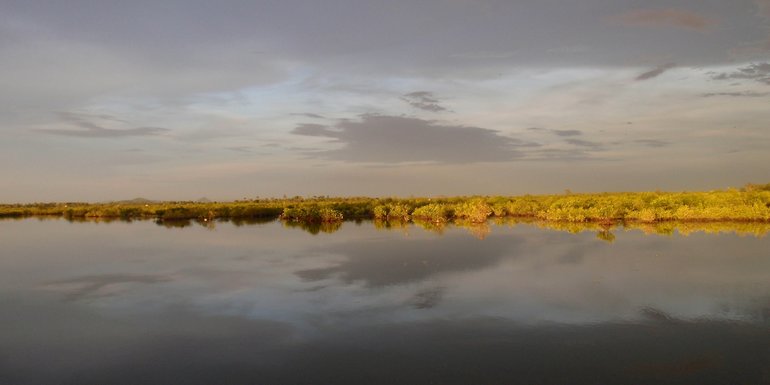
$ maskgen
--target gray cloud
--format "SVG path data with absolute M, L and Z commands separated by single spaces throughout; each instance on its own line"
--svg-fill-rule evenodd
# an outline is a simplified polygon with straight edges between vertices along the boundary
M 659 76 L 668 70 L 675 67 L 675 63 L 669 63 L 659 66 L 654 69 L 645 72 L 637 76 L 634 80 L 642 81 L 654 78 Z
M 567 162 L 578 161 L 595 160 L 600 159 L 591 151 L 600 151 L 600 148 L 595 149 L 584 147 L 579 148 L 563 149 L 548 148 L 544 149 L 539 149 L 529 152 L 527 160 L 533 162 L 546 161 Z
M 245 153 L 251 153 L 253 152 L 251 147 L 247 146 L 232 146 L 230 147 L 226 147 L 226 149 L 231 151 Z
M 764 62 L 762 63 L 756 63 L 740 68 L 735 71 L 731 72 L 716 74 L 712 76 L 712 79 L 717 80 L 724 80 L 743 79 L 750 80 L 765 84 L 770 86 L 770 62 Z
M 314 124 L 304 123 L 299 125 L 292 130 L 292 133 L 298 135 L 310 136 L 321 137 L 327 137 L 336 138 L 336 136 L 340 134 L 340 131 L 331 130 L 328 126 L 320 124 Z
M 453 58 L 470 59 L 476 59 L 480 60 L 487 59 L 505 59 L 513 57 L 517 53 L 514 51 L 471 51 L 467 52 L 457 53 L 448 55 Z
M 100 124 L 95 122 L 99 120 L 114 122 L 125 123 L 125 121 L 109 115 L 98 115 L 67 112 L 62 112 L 57 114 L 64 123 L 78 127 L 77 129 L 36 129 L 35 132 L 65 136 L 91 138 L 110 138 L 140 136 L 151 136 L 160 134 L 169 131 L 168 129 L 156 127 L 139 127 L 120 129 L 109 129 Z
M 293 113 L 290 115 L 295 116 L 299 116 L 316 119 L 325 119 L 327 118 L 323 116 L 318 114 L 312 113 Z
M 609 2 L 602 0 L 517 2 L 485 1 L 481 4 L 465 1 L 425 0 L 418 4 L 405 0 L 351 3 L 343 0 L 329 0 L 322 6 L 308 0 L 288 0 L 268 5 L 258 2 L 234 1 L 226 7 L 194 7 L 177 0 L 163 6 L 144 0 L 118 5 L 96 7 L 84 0 L 72 0 L 68 6 L 49 1 L 44 8 L 16 0 L 3 2 L 1 12 L 15 22 L 0 23 L 0 34 L 12 42 L 0 52 L 15 64 L 3 67 L 28 69 L 9 77 L 20 90 L 32 84 L 46 86 L 43 91 L 61 90 L 65 79 L 68 93 L 88 97 L 95 93 L 118 90 L 162 95 L 230 90 L 283 80 L 290 62 L 322 67 L 323 72 L 405 75 L 421 77 L 489 77 L 511 66 L 534 64 L 549 68 L 576 65 L 627 66 L 643 47 L 646 53 L 663 57 L 674 53 L 681 64 L 724 62 L 727 50 L 756 36 L 764 21 L 746 18 L 757 10 L 750 0 L 727 2 L 679 1 L 680 9 L 631 10 L 638 2 L 627 0 Z M 659 26 L 668 25 L 693 30 L 707 30 L 717 22 L 705 15 L 717 15 L 732 28 L 715 31 L 724 35 L 706 42 L 707 36 L 670 39 L 625 28 L 612 28 L 600 20 L 609 18 L 625 25 Z M 591 47 L 592 55 L 555 55 L 553 49 L 570 51 Z M 475 58 L 484 60 L 450 60 L 446 58 Z M 55 48 L 67 46 L 68 50 L 59 53 Z M 56 68 L 42 64 L 56 62 Z M 88 85 L 76 80 L 88 78 Z M 39 48 L 41 41 L 51 47 Z M 60 80 L 53 89 L 51 80 Z M 516 40 L 499 37 L 518 36 Z M 392 27 L 395 20 L 400 28 Z
M 596 142 L 578 139 L 567 139 L 566 142 L 573 145 L 583 147 L 589 148 L 594 150 L 598 150 L 603 148 L 604 146 L 603 144 Z
M 439 101 L 432 92 L 424 91 L 416 91 L 403 95 L 401 99 L 413 107 L 419 109 L 432 112 L 437 112 L 446 111 L 447 109 L 439 104 Z
M 345 258 L 333 266 L 301 270 L 294 273 L 306 282 L 315 282 L 330 279 L 338 280 L 346 284 L 361 282 L 368 287 L 382 287 L 413 282 L 421 282 L 437 275 L 449 272 L 462 272 L 480 270 L 492 266 L 513 255 L 512 251 L 519 247 L 522 240 L 510 237 L 490 236 L 481 243 L 469 243 L 461 236 L 452 236 L 446 235 L 439 244 L 425 239 L 405 239 L 400 242 L 391 243 L 371 242 L 348 242 L 327 247 L 319 247 L 319 252 L 334 253 Z M 422 309 L 437 306 L 443 294 L 441 288 L 419 292 L 412 300 L 413 305 Z
M 582 132 L 578 130 L 551 130 L 555 135 L 563 137 L 576 136 L 582 135 Z
M 719 96 L 734 97 L 762 97 L 769 96 L 770 92 L 762 92 L 746 91 L 741 92 L 727 92 L 705 93 L 700 95 L 703 97 L 715 97 Z
M 112 285 L 137 283 L 142 284 L 154 284 L 172 281 L 171 277 L 159 275 L 140 275 L 118 274 L 104 274 L 102 275 L 93 275 L 64 280 L 53 282 L 47 285 L 50 288 L 61 288 L 66 294 L 66 300 L 81 300 L 96 296 L 103 296 L 98 292 L 104 288 Z
M 759 14 L 764 17 L 768 19 L 770 19 L 770 0 L 755 0 L 755 2 L 759 8 Z
M 632 26 L 653 27 L 668 26 L 701 32 L 708 30 L 718 24 L 718 20 L 703 15 L 696 12 L 680 9 L 669 8 L 665 9 L 642 9 L 629 11 L 613 17 L 615 21 L 625 25 Z
M 638 139 L 640 140 L 636 140 L 633 142 L 645 145 L 649 147 L 657 148 L 664 147 L 668 146 L 670 143 L 665 141 L 652 139 Z
M 525 130 L 536 132 L 545 132 L 550 133 L 557 136 L 563 137 L 567 137 L 578 136 L 582 135 L 582 131 L 573 129 L 564 130 L 554 129 L 550 129 L 539 127 L 530 127 Z
M 427 161 L 434 162 L 451 163 L 497 162 L 514 160 L 522 156 L 520 149 L 538 145 L 502 135 L 497 131 L 475 127 L 442 124 L 432 121 L 415 118 L 375 115 L 363 115 L 360 120 L 344 120 L 333 126 L 327 126 L 316 124 L 303 124 L 296 127 L 291 133 L 306 136 L 331 138 L 344 146 L 339 149 L 315 152 L 312 156 L 335 160 L 355 162 L 393 163 Z
M 120 129 L 106 129 L 102 128 L 98 129 L 79 130 L 59 129 L 37 129 L 34 131 L 48 134 L 75 137 L 92 138 L 111 138 L 137 136 L 150 136 L 157 135 L 168 130 L 163 128 L 155 127 L 136 127 L 138 128 Z

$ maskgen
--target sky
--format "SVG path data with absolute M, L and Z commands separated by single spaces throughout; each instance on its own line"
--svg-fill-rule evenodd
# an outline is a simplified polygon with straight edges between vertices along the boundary
M 137 198 L 191 200 L 203 197 L 216 200 L 303 195 L 368 196 L 509 195 L 540 193 L 656 190 L 707 190 L 770 182 L 770 0 L 506 0 L 376 0 L 84 1 L 2 0 L 0 8 L 0 202 L 99 201 Z

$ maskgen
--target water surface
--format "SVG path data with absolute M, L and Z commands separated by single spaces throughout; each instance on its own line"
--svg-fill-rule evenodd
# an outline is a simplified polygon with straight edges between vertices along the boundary
M 305 228 L 280 223 L 166 223 L 163 227 L 151 221 L 102 223 L 27 219 L 0 222 L 0 384 L 374 384 L 417 383 L 551 384 L 728 383 L 770 383 L 770 241 L 760 231 L 703 233 L 684 226 L 657 232 L 649 229 L 550 229 L 531 224 L 490 224 L 486 226 L 436 228 L 428 225 L 345 222 L 340 226 Z

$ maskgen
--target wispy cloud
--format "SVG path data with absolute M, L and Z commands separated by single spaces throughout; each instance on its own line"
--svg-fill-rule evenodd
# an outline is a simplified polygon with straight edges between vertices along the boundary
M 551 130 L 552 133 L 558 136 L 565 137 L 577 136 L 582 135 L 582 131 L 571 129 L 573 130 Z
M 419 109 L 432 112 L 438 112 L 447 111 L 446 108 L 439 104 L 440 102 L 434 95 L 432 92 L 424 91 L 416 91 L 403 95 L 401 99 L 413 107 Z
M 253 152 L 251 147 L 245 146 L 232 146 L 230 147 L 226 147 L 226 149 L 231 151 L 245 153 L 251 153 Z
M 762 92 L 746 91 L 741 92 L 727 92 L 705 93 L 700 95 L 703 97 L 716 97 L 720 96 L 729 97 L 761 97 L 770 96 L 770 92 Z
M 312 113 L 293 113 L 289 115 L 295 116 L 299 116 L 316 119 L 325 119 L 327 118 L 323 116 L 318 114 Z
M 594 160 L 599 159 L 591 151 L 599 151 L 600 149 L 581 147 L 582 148 L 559 149 L 552 148 L 546 149 L 539 149 L 531 152 L 527 160 L 532 161 L 556 161 L 560 162 L 579 161 Z
M 759 9 L 759 14 L 764 17 L 770 19 L 770 0 L 754 0 L 757 5 Z
M 568 143 L 576 146 L 589 148 L 595 150 L 601 149 L 604 148 L 604 145 L 600 143 L 596 142 L 579 139 L 567 139 L 566 142 Z
M 675 63 L 666 63 L 668 64 L 661 65 L 651 70 L 645 72 L 639 75 L 634 79 L 637 81 L 642 81 L 651 79 L 659 76 L 670 69 L 675 67 Z
M 670 143 L 665 141 L 653 139 L 640 139 L 633 142 L 644 145 L 648 147 L 657 148 L 665 147 L 669 145 Z
M 109 115 L 97 115 L 68 112 L 62 112 L 57 114 L 62 122 L 68 125 L 78 127 L 74 129 L 69 128 L 57 129 L 36 129 L 33 131 L 48 134 L 73 137 L 94 138 L 112 138 L 138 136 L 151 136 L 161 134 L 170 130 L 158 127 L 137 127 L 118 129 L 112 129 L 104 127 L 103 123 L 96 123 L 100 121 L 124 123 L 127 122 Z
M 336 138 L 340 133 L 339 131 L 331 130 L 328 126 L 320 124 L 302 123 L 304 124 L 300 124 L 292 130 L 292 133 L 298 135 Z
M 399 284 L 424 281 L 435 275 L 460 271 L 470 271 L 483 269 L 499 262 L 510 255 L 511 245 L 516 245 L 520 240 L 509 237 L 497 237 L 491 236 L 485 240 L 484 247 L 480 248 L 458 237 L 446 237 L 444 242 L 436 244 L 424 239 L 408 239 L 390 244 L 366 242 L 345 242 L 326 247 L 319 247 L 317 252 L 330 252 L 343 257 L 339 262 L 331 266 L 300 270 L 293 273 L 306 282 L 316 282 L 331 279 L 338 280 L 346 284 L 361 283 L 368 287 L 381 287 Z M 442 297 L 443 289 L 435 288 L 421 291 L 411 299 L 413 306 L 420 308 L 428 308 L 438 305 Z M 409 265 L 415 263 L 432 267 L 427 269 L 412 269 L 406 270 L 394 267 Z M 366 258 L 355 258 L 364 251 Z M 426 252 L 428 243 L 432 252 Z M 470 252 L 474 257 L 467 258 Z
M 712 76 L 712 79 L 717 80 L 728 80 L 741 79 L 750 80 L 765 84 L 770 85 L 770 62 L 765 62 L 761 63 L 755 63 L 738 69 L 732 72 L 719 73 Z
M 465 52 L 452 54 L 449 56 L 453 58 L 468 59 L 505 59 L 510 58 L 514 56 L 516 52 L 514 51 L 471 51 Z
M 582 131 L 573 129 L 562 130 L 556 129 L 550 129 L 539 127 L 530 127 L 525 130 L 536 132 L 548 133 L 562 137 L 567 137 L 578 136 L 582 135 Z
M 692 11 L 672 8 L 665 9 L 642 9 L 634 10 L 612 17 L 613 21 L 629 26 L 653 27 L 668 26 L 701 32 L 707 31 L 718 24 L 718 20 L 703 15 Z
M 331 126 L 316 124 L 301 124 L 291 132 L 298 135 L 330 138 L 344 146 L 338 149 L 315 152 L 311 156 L 335 160 L 355 162 L 388 163 L 418 162 L 463 163 L 509 161 L 522 157 L 521 148 L 538 146 L 538 144 L 505 136 L 494 130 L 458 125 L 440 124 L 434 121 L 396 116 L 364 115 L 358 120 L 346 120 Z
M 153 136 L 168 131 L 167 129 L 156 127 L 136 127 L 138 128 L 122 129 L 106 129 L 102 128 L 98 129 L 79 130 L 59 129 L 36 129 L 35 131 L 48 134 L 64 136 L 90 138 L 112 138 L 138 136 Z
M 104 289 L 110 286 L 116 285 L 135 284 L 154 284 L 168 282 L 172 280 L 171 276 L 155 275 L 141 275 L 119 274 L 105 274 L 103 275 L 92 275 L 53 282 L 45 286 L 52 289 L 60 290 L 66 293 L 66 299 L 73 301 L 108 295 L 108 293 L 104 293 Z

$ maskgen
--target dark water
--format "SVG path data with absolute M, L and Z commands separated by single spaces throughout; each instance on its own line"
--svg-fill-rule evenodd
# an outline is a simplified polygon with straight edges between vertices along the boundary
M 637 230 L 571 233 L 529 225 L 428 229 L 410 225 L 385 229 L 372 223 L 344 223 L 340 228 L 290 229 L 278 222 L 237 226 L 232 223 L 187 227 L 159 226 L 153 222 L 71 223 L 61 220 L 0 221 L 0 384 L 654 384 L 770 384 L 770 238 L 726 232 L 659 235 Z

